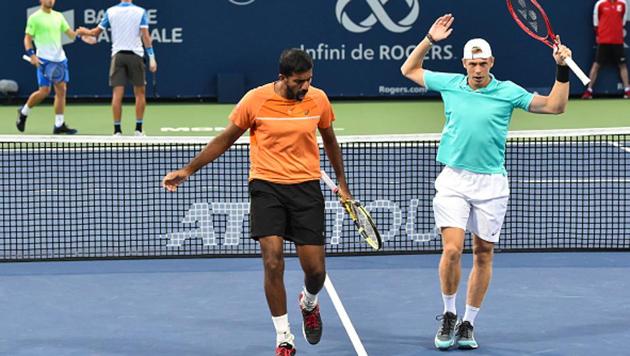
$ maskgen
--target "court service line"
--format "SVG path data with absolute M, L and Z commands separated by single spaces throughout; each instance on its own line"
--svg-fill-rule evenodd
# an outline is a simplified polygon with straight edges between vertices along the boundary
M 336 290 L 327 274 L 324 285 L 328 294 L 347 333 L 358 356 L 368 356 L 368 355 L 352 323 L 338 295 Z

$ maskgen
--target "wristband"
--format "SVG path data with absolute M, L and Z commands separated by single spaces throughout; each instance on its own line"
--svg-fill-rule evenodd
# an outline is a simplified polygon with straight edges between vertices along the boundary
M 565 83 L 569 82 L 569 75 L 570 75 L 569 71 L 569 67 L 565 65 L 557 65 L 557 67 L 556 80 L 561 83 Z
M 34 49 L 32 48 L 30 48 L 26 50 L 26 52 L 29 57 L 35 55 L 36 53 Z
M 150 57 L 155 57 L 155 53 L 153 48 L 151 46 L 150 48 L 146 48 L 147 55 Z
M 431 34 L 429 33 L 427 33 L 426 37 L 428 41 L 429 41 L 431 45 L 434 45 L 436 42 L 433 38 Z

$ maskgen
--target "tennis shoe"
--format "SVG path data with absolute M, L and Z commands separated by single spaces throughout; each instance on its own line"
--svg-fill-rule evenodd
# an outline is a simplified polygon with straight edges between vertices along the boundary
M 22 114 L 21 109 L 18 109 L 18 115 L 16 123 L 16 126 L 19 132 L 24 132 L 25 128 L 25 124 L 26 122 L 27 116 Z
M 478 348 L 478 345 L 474 337 L 473 328 L 469 321 L 464 321 L 457 324 L 455 337 L 458 349 L 462 349 L 469 350 Z
M 112 135 L 115 137 L 122 137 L 122 132 L 116 132 Z
M 624 95 L 624 99 L 630 99 L 630 90 L 625 90 Z
M 138 131 L 136 130 L 134 135 L 137 137 L 144 137 L 146 136 L 143 131 Z
M 77 133 L 78 131 L 69 127 L 64 123 L 59 127 L 55 127 L 53 131 L 53 134 L 65 134 L 72 135 Z
M 299 296 L 299 303 L 303 318 L 302 329 L 304 337 L 308 343 L 313 345 L 318 343 L 321 339 L 323 326 L 320 314 L 320 309 L 318 304 L 310 311 L 305 308 L 303 301 L 304 297 L 304 293 L 302 291 Z
M 592 91 L 591 91 L 587 89 L 583 94 L 582 93 L 581 99 L 591 99 L 593 98 Z
M 435 347 L 441 350 L 447 350 L 455 344 L 455 326 L 457 322 L 457 318 L 455 314 L 450 312 L 447 312 L 442 315 L 438 315 L 435 319 L 442 322 L 436 334 L 434 341 Z
M 296 354 L 296 349 L 290 343 L 284 342 L 277 346 L 275 353 L 276 356 L 292 356 Z

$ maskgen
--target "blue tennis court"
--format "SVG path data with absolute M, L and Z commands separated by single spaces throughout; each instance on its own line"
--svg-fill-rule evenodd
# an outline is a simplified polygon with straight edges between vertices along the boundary
M 62 139 L 3 137 L 0 146 L 0 260 L 1 295 L 0 355 L 271 355 L 275 334 L 262 289 L 263 272 L 261 258 L 243 258 L 258 255 L 258 245 L 249 238 L 247 175 L 248 146 L 241 143 L 189 180 L 177 193 L 169 194 L 158 186 L 163 173 L 188 161 L 206 140 L 153 138 L 121 141 L 87 137 Z M 623 353 L 630 333 L 629 279 L 630 265 L 630 139 L 627 129 L 513 137 L 507 146 L 506 163 L 512 189 L 508 213 L 497 250 L 493 281 L 474 329 L 480 348 L 477 355 L 582 355 Z M 432 345 L 442 308 L 437 271 L 441 242 L 435 231 L 431 205 L 434 180 L 442 167 L 434 161 L 438 143 L 435 137 L 404 136 L 355 138 L 342 141 L 347 173 L 354 196 L 364 202 L 377 221 L 388 253 L 434 253 L 410 255 L 383 255 L 370 253 L 330 192 L 326 192 L 328 273 L 369 356 L 438 354 Z M 325 328 L 322 342 L 314 347 L 299 339 L 296 346 L 300 355 L 353 355 L 357 353 L 327 293 L 322 291 L 321 304 Z M 285 277 L 292 329 L 297 336 L 302 322 L 296 302 L 303 276 L 296 259 L 288 258 Z M 461 280 L 458 309 L 464 311 L 465 278 Z M 79 261 L 84 259 L 146 258 L 141 260 Z M 468 274 L 471 262 L 469 254 L 464 260 L 463 277 Z M 230 257 L 234 258 L 192 259 L 184 257 Z M 330 172 L 326 159 L 321 166 Z M 353 257 L 331 256 L 350 253 Z
M 18 355 L 269 355 L 274 338 L 273 328 L 262 292 L 262 268 L 260 259 L 182 259 L 176 260 L 103 261 L 3 264 L 0 274 L 2 281 L 2 302 L 0 308 L 4 322 L 0 324 L 0 354 Z M 566 355 L 621 354 L 625 352 L 630 334 L 630 307 L 627 302 L 630 295 L 630 253 L 506 253 L 496 255 L 494 279 L 476 325 L 476 335 L 481 347 L 474 354 L 493 355 Z M 441 354 L 433 349 L 433 337 L 438 326 L 434 318 L 442 309 L 437 276 L 438 256 L 434 255 L 398 256 L 333 257 L 328 259 L 328 272 L 369 355 L 410 355 Z M 354 355 L 355 351 L 326 293 L 322 292 L 321 299 L 324 334 L 320 345 L 310 346 L 299 336 L 296 346 L 300 355 Z M 294 330 L 299 330 L 300 316 L 294 297 L 301 287 L 302 275 L 296 260 L 287 260 L 286 282 L 289 301 L 289 316 Z M 463 260 L 465 274 L 471 265 L 468 254 Z M 463 308 L 463 297 L 459 297 L 458 308 Z

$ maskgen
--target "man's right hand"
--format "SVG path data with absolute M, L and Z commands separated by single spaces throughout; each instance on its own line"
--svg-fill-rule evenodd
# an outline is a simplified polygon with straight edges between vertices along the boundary
M 438 42 L 445 39 L 449 37 L 453 30 L 451 27 L 454 21 L 454 17 L 450 14 L 445 14 L 437 19 L 431 27 L 428 33 L 429 33 L 433 41 Z
M 186 180 L 191 174 L 185 169 L 181 169 L 179 170 L 170 172 L 165 175 L 163 179 L 161 184 L 163 188 L 164 188 L 170 192 L 175 192 L 178 186 Z
M 31 55 L 30 58 L 30 62 L 33 66 L 38 67 L 42 64 L 41 63 L 39 59 L 36 55 Z
M 89 35 L 89 29 L 88 29 L 84 27 L 80 26 L 75 31 L 77 35 L 81 36 L 85 36 Z

